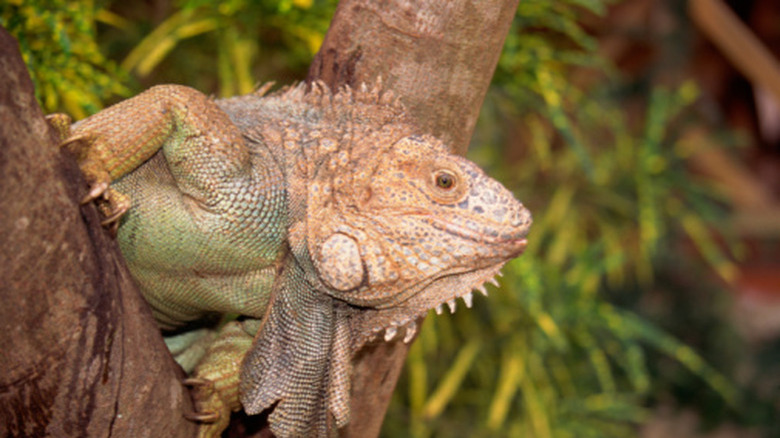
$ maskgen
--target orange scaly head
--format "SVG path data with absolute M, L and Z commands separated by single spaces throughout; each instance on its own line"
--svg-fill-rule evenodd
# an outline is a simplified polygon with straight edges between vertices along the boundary
M 435 137 L 411 135 L 401 138 L 373 159 L 374 165 L 361 168 L 362 177 L 353 178 L 349 184 L 329 189 L 327 214 L 319 216 L 321 224 L 309 224 L 309 249 L 318 275 L 332 296 L 355 306 L 373 309 L 369 331 L 374 334 L 387 329 L 386 337 L 392 337 L 399 327 L 409 323 L 433 308 L 441 309 L 445 302 L 454 310 L 455 298 L 462 297 L 470 307 L 472 290 L 493 278 L 505 262 L 519 255 L 527 244 L 525 239 L 531 224 L 531 214 L 501 184 L 485 175 L 474 163 L 450 153 Z

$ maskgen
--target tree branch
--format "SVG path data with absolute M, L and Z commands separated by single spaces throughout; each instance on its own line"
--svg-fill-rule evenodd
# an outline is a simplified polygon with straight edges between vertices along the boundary
M 369 0 L 347 0 L 340 2 L 322 47 L 310 66 L 309 79 L 321 79 L 333 89 L 343 85 L 358 86 L 362 83 L 372 84 L 381 76 L 386 87 L 400 96 L 423 130 L 440 138 L 459 154 L 465 154 L 485 95 L 496 66 L 519 0 L 494 0 L 475 2 L 460 0 L 434 0 L 420 1 L 398 0 L 378 2 Z

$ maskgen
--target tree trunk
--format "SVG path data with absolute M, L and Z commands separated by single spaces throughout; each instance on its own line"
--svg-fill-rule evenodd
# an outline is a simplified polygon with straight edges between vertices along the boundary
M 0 213 L 0 275 L 3 301 L 0 316 L 0 436 L 195 436 L 195 425 L 180 415 L 193 409 L 180 380 L 182 374 L 167 352 L 149 311 L 129 277 L 115 242 L 100 225 L 93 206 L 78 207 L 77 199 L 86 190 L 74 161 L 62 156 L 33 96 L 32 86 L 13 39 L 0 28 L 0 70 L 4 78 L 0 93 Z M 381 77 L 386 88 L 398 95 L 416 119 L 422 132 L 434 133 L 460 154 L 465 152 L 518 0 L 487 0 L 479 3 L 462 0 L 393 1 L 345 0 L 340 3 L 323 44 L 310 69 L 309 80 L 320 79 L 334 89 L 344 85 L 374 84 Z M 357 356 L 353 381 L 352 422 L 340 435 L 352 437 L 376 437 L 409 346 L 400 342 L 370 344 Z M 231 430 L 230 435 L 269 435 L 266 427 L 245 418 Z
M 0 436 L 75 436 L 193 437 L 196 426 L 182 417 L 180 413 L 192 410 L 190 399 L 180 383 L 180 369 L 168 353 L 146 303 L 134 287 L 115 242 L 101 225 L 94 206 L 79 207 L 77 199 L 86 189 L 75 161 L 58 151 L 57 142 L 34 97 L 33 87 L 15 40 L 0 27 L 0 70 L 3 79 L 0 95 L 0 300 Z

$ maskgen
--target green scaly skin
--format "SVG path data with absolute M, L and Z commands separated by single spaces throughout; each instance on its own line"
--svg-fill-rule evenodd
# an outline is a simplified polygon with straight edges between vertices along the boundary
M 98 200 L 109 222 L 119 220 L 118 241 L 129 268 L 166 335 L 171 350 L 191 374 L 202 437 L 215 437 L 226 427 L 230 412 L 242 408 L 252 415 L 274 407 L 268 421 L 278 437 L 331 436 L 348 422 L 351 358 L 362 345 L 378 338 L 388 341 L 401 334 L 408 343 L 416 332 L 415 320 L 435 308 L 439 313 L 445 304 L 454 312 L 457 297 L 471 307 L 472 289 L 484 290 L 483 283 L 492 280 L 506 261 L 522 253 L 531 215 L 507 190 L 466 159 L 450 154 L 442 142 L 418 132 L 394 97 L 378 89 L 344 90 L 334 94 L 316 82 L 308 94 L 302 85 L 268 97 L 261 92 L 216 102 L 190 88 L 170 85 L 156 87 L 67 128 L 60 119 L 52 119 L 76 156 L 91 189 L 84 201 Z

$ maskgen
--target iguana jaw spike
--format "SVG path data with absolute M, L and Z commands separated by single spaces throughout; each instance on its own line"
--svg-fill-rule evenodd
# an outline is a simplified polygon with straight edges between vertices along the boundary
M 468 293 L 462 296 L 462 297 L 467 308 L 471 308 L 472 307 L 473 297 L 472 292 L 468 292 Z
M 385 329 L 384 340 L 388 342 L 394 339 L 399 332 L 399 328 L 405 328 L 405 334 L 403 340 L 404 343 L 408 344 L 414 337 L 417 332 L 417 325 L 415 321 L 412 321 L 401 327 L 395 326 L 391 326 Z
M 501 276 L 501 271 L 497 271 L 486 280 L 480 282 L 470 287 L 464 289 L 466 293 L 458 292 L 451 298 L 441 303 L 437 304 L 434 308 L 437 315 L 441 315 L 443 312 L 445 302 L 451 313 L 455 313 L 457 306 L 457 298 L 461 298 L 467 308 L 471 308 L 473 305 L 473 292 L 478 291 L 485 296 L 489 296 L 485 286 L 485 282 L 491 283 L 497 287 L 499 286 L 495 276 Z
M 364 315 L 371 319 L 371 322 L 365 321 L 373 327 L 370 331 L 374 337 L 380 336 L 387 342 L 394 340 L 398 335 L 403 333 L 403 341 L 407 343 L 411 342 L 417 332 L 416 320 L 432 309 L 439 315 L 443 313 L 445 308 L 449 309 L 452 314 L 456 311 L 458 297 L 463 299 L 465 306 L 470 309 L 473 304 L 473 291 L 478 291 L 487 297 L 486 283 L 497 284 L 495 277 L 500 275 L 500 269 L 504 263 L 496 265 L 464 275 L 477 281 L 458 281 L 462 276 L 456 275 L 438 280 L 427 286 L 424 291 L 415 296 L 429 296 L 434 295 L 439 291 L 447 291 L 447 295 L 440 301 L 431 306 L 418 307 L 423 299 L 418 299 L 416 303 L 414 298 L 405 303 L 404 310 L 400 312 L 392 310 L 376 310 L 373 316 Z M 390 313 L 394 315 L 388 319 L 382 317 Z
M 416 322 L 413 321 L 407 325 L 406 335 L 405 336 L 403 340 L 403 342 L 408 344 L 414 337 L 416 333 L 417 329 L 417 327 Z
M 454 298 L 452 299 L 447 301 L 447 304 L 450 310 L 451 311 L 449 312 L 454 314 L 456 310 L 456 302 Z
M 397 333 L 397 327 L 393 326 L 391 326 L 386 329 L 384 337 L 385 341 L 388 342 L 392 340 L 396 335 Z

